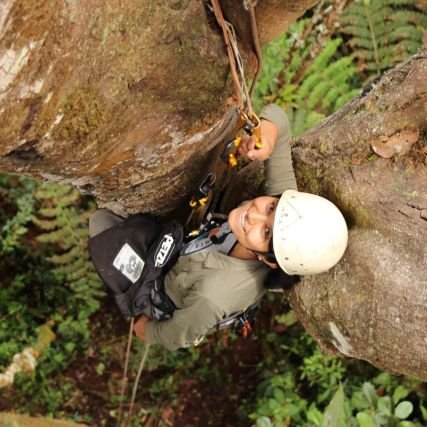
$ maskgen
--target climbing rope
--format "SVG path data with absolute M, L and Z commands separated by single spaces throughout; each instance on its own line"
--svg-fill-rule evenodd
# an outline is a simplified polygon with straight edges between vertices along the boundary
M 237 134 L 242 128 L 247 134 L 256 136 L 255 148 L 262 148 L 262 144 L 260 128 L 260 120 L 253 111 L 251 99 L 262 67 L 262 56 L 260 45 L 255 13 L 256 0 L 243 0 L 243 7 L 249 13 L 252 39 L 254 51 L 257 58 L 257 69 L 251 85 L 250 90 L 248 90 L 242 57 L 240 53 L 234 28 L 232 24 L 224 19 L 219 0 L 211 0 L 211 5 L 210 9 L 214 14 L 216 19 L 222 31 L 235 89 L 235 96 L 238 108 L 238 114 L 237 119 L 239 123 L 236 135 L 233 139 L 226 142 L 224 149 L 220 156 L 223 161 L 229 165 L 226 175 L 221 180 L 221 188 L 226 187 L 231 180 L 233 175 L 230 170 L 238 165 L 237 152 L 242 138 Z M 219 192 L 210 206 L 215 209 L 220 197 Z
M 249 99 L 251 99 L 262 68 L 262 53 L 259 40 L 259 36 L 258 31 L 254 7 L 258 1 L 253 1 L 247 9 L 249 11 L 250 17 L 252 37 L 254 48 L 255 53 L 257 57 L 257 67 L 255 75 L 253 79 L 249 93 Z
M 133 330 L 135 318 L 132 316 L 130 323 L 125 359 L 125 363 L 123 376 L 121 386 L 120 399 L 120 403 L 116 426 L 120 427 L 123 419 L 123 403 L 125 394 L 125 390 L 127 382 L 127 377 L 129 362 L 130 352 L 133 336 Z M 122 427 L 127 427 L 131 419 L 137 390 L 144 366 L 146 361 L 150 346 L 150 344 L 146 342 L 144 352 L 140 362 L 139 370 L 135 379 L 128 413 Z
M 243 129 L 247 134 L 256 136 L 255 148 L 259 149 L 263 146 L 261 138 L 260 125 L 260 120 L 253 110 L 251 99 L 255 86 L 261 70 L 262 62 L 262 56 L 259 42 L 259 38 L 254 7 L 257 1 L 251 0 L 244 0 L 243 5 L 245 9 L 249 12 L 252 38 L 254 49 L 257 59 L 257 69 L 251 85 L 250 90 L 248 90 L 242 57 L 240 53 L 234 28 L 231 23 L 225 20 L 222 11 L 219 0 L 211 0 L 211 9 L 214 14 L 217 21 L 222 30 L 235 89 L 235 95 L 240 116 L 238 130 Z M 238 148 L 241 142 L 241 138 L 237 136 L 227 143 L 221 157 L 226 162 L 232 167 L 237 166 L 238 162 L 236 154 Z
M 125 362 L 124 371 L 121 383 L 120 402 L 119 410 L 118 414 L 117 423 L 117 427 L 119 427 L 122 420 L 123 402 L 125 393 L 125 389 L 127 384 L 127 376 L 129 361 L 130 351 L 132 340 L 133 334 L 134 320 L 133 316 L 131 319 L 129 331 L 125 358 Z
M 255 53 L 257 57 L 257 69 L 249 91 L 247 87 L 242 58 L 239 50 L 234 28 L 230 22 L 226 21 L 223 15 L 219 0 L 211 0 L 212 8 L 218 23 L 222 30 L 226 46 L 228 59 L 235 88 L 235 92 L 238 106 L 243 113 L 246 109 L 250 120 L 253 116 L 253 110 L 251 100 L 255 85 L 260 73 L 262 65 L 262 56 L 259 41 L 255 12 L 254 8 L 257 1 L 244 1 L 244 8 L 248 11 L 250 16 L 251 30 L 252 37 Z
M 231 24 L 227 25 L 222 13 L 222 10 L 220 5 L 219 0 L 211 0 L 212 8 L 218 23 L 222 30 L 226 46 L 227 54 L 230 65 L 231 72 L 235 88 L 235 92 L 237 100 L 238 107 L 243 109 L 244 103 L 242 93 L 242 88 L 236 68 L 236 60 L 234 52 L 231 43 L 229 30 L 230 26 L 232 28 Z
M 137 375 L 135 381 L 132 394 L 127 420 L 124 427 L 127 427 L 128 424 L 131 420 L 136 394 L 140 379 L 141 376 L 144 368 L 147 357 L 149 351 L 150 345 L 149 343 L 146 343 L 144 352 L 140 362 L 140 364 Z

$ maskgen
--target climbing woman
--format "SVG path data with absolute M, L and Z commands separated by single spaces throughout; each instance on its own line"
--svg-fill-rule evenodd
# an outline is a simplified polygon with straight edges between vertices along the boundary
M 289 122 L 281 108 L 273 104 L 266 107 L 260 116 L 262 148 L 255 149 L 255 137 L 247 137 L 240 143 L 238 154 L 250 160 L 265 160 L 266 181 L 265 186 L 265 195 L 243 203 L 229 212 L 227 220 L 216 229 L 182 245 L 179 249 L 179 257 L 163 276 L 164 298 L 170 311 L 169 315 L 158 319 L 142 314 L 135 323 L 134 331 L 139 338 L 150 343 L 158 343 L 171 350 L 187 347 L 197 343 L 208 332 L 230 316 L 258 303 L 265 293 L 269 272 L 280 268 L 288 283 L 298 276 L 322 273 L 334 266 L 341 259 L 347 244 L 347 226 L 341 212 L 329 201 L 319 196 L 298 191 L 292 165 Z M 116 236 L 120 234 L 120 226 L 125 220 L 106 210 L 98 210 L 90 220 L 90 234 L 92 239 L 113 227 L 117 228 Z M 134 254 L 133 263 L 128 263 L 128 272 L 122 269 L 124 275 L 138 273 L 149 268 L 149 262 Z M 160 250 L 153 251 L 162 260 L 167 258 L 169 249 L 173 246 L 172 240 L 162 239 Z M 131 284 L 133 276 L 123 278 Z M 117 260 L 120 255 L 114 254 L 114 260 L 120 264 Z M 105 250 L 105 246 L 100 245 L 98 251 Z M 129 235 L 136 235 L 131 229 Z

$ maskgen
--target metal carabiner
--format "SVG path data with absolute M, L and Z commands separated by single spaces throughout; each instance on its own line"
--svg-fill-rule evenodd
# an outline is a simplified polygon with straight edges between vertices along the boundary
M 255 148 L 258 149 L 262 148 L 263 146 L 261 138 L 260 125 L 261 123 L 259 118 L 254 112 L 250 118 L 246 113 L 242 112 L 241 111 L 241 120 L 243 121 L 242 128 L 247 134 L 251 136 L 253 135 L 256 137 Z
M 227 143 L 220 157 L 223 161 L 227 163 L 232 167 L 233 167 L 237 166 L 238 162 L 236 155 L 236 151 L 239 146 L 241 142 L 242 137 L 237 137 Z
M 203 206 L 207 203 L 209 191 L 213 188 L 217 176 L 213 173 L 209 173 L 203 180 L 198 189 L 198 193 L 192 197 L 189 203 L 192 208 L 196 208 L 202 206 Z

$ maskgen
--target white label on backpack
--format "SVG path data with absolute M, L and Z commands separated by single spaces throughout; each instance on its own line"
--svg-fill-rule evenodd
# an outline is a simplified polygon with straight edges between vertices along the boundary
M 168 235 L 165 235 L 160 243 L 155 255 L 155 267 L 161 267 L 166 264 L 170 256 L 170 255 L 174 248 L 174 240 L 171 234 L 166 234 Z
M 145 263 L 140 257 L 132 248 L 127 242 L 125 245 L 123 245 L 113 262 L 113 266 L 118 270 L 125 276 L 134 284 L 140 277 L 142 273 Z

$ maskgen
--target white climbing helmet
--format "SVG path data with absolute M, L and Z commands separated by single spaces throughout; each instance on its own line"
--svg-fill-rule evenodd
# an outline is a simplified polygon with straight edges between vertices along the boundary
M 325 272 L 336 264 L 343 255 L 347 245 L 348 235 L 346 223 L 343 216 L 337 207 L 325 198 L 312 194 L 287 189 L 282 195 L 276 209 L 273 233 L 273 247 L 276 259 L 279 265 L 288 275 L 310 275 Z

